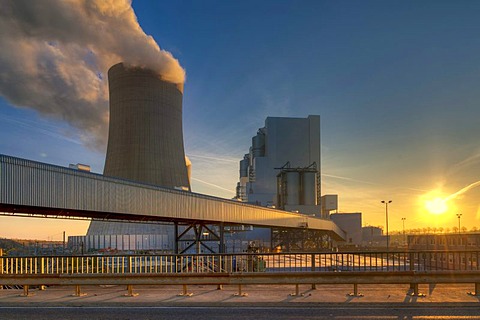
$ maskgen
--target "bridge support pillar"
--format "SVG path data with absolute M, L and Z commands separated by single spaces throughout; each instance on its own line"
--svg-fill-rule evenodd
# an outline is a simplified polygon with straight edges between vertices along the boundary
M 307 228 L 271 228 L 271 246 L 272 252 L 275 248 L 280 247 L 287 252 L 303 251 L 302 252 L 329 248 L 331 245 L 331 240 L 329 236 L 325 231 L 315 230 L 311 230 Z
M 224 235 L 225 227 L 223 222 L 222 221 L 219 225 L 219 236 L 220 240 L 219 247 L 219 253 L 226 253 L 225 246 Z
M 222 248 L 223 238 L 223 225 L 219 228 L 221 232 L 217 232 L 215 227 L 201 222 L 193 222 L 188 225 L 181 233 L 179 233 L 178 224 L 175 224 L 175 246 L 176 252 L 182 254 L 188 252 L 193 247 L 197 254 L 203 253 L 202 250 L 205 249 L 211 253 L 215 253 L 211 246 L 207 245 L 207 242 L 215 242 L 219 243 L 219 250 L 223 249 Z M 181 242 L 186 242 L 187 246 L 182 250 L 177 246 Z
M 175 239 L 174 244 L 174 253 L 177 254 L 179 253 L 179 248 L 178 244 L 179 240 L 178 229 L 178 222 L 174 222 L 174 235 Z

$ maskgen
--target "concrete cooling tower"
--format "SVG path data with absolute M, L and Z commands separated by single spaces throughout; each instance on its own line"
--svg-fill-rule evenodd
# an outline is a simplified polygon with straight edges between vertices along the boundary
M 128 68 L 121 64 L 116 64 L 108 71 L 110 102 L 110 119 L 108 145 L 105 164 L 104 175 L 132 180 L 167 187 L 189 187 L 183 142 L 182 119 L 182 87 L 162 80 L 159 75 L 148 69 L 136 68 Z
M 120 63 L 111 67 L 108 73 L 110 102 L 110 118 L 108 144 L 104 171 L 104 175 L 165 187 L 180 187 L 190 189 L 184 150 L 182 122 L 182 110 L 183 84 L 175 84 L 162 80 L 161 76 L 151 70 L 138 67 L 130 67 Z M 156 230 L 154 226 L 124 223 L 111 223 L 93 221 L 90 226 L 87 235 L 118 234 L 140 234 L 162 232 L 161 226 Z

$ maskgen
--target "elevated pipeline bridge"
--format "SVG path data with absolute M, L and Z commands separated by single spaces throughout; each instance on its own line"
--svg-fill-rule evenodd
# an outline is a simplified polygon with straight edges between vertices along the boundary
M 224 252 L 223 243 L 224 226 L 247 225 L 272 228 L 272 246 L 284 245 L 293 250 L 305 250 L 308 243 L 315 248 L 324 235 L 336 240 L 345 240 L 345 232 L 330 220 L 247 204 L 231 200 L 109 177 L 97 174 L 33 161 L 4 155 L 0 155 L 0 210 L 3 214 L 21 216 L 36 216 L 50 218 L 87 218 L 99 220 L 110 220 L 152 223 L 169 222 L 176 226 L 176 252 L 178 252 L 178 242 L 189 232 L 194 231 L 196 244 L 201 244 L 202 230 L 207 230 L 211 235 L 210 239 L 220 242 L 220 252 Z M 179 225 L 187 228 L 179 229 Z M 209 247 L 202 244 L 211 251 Z

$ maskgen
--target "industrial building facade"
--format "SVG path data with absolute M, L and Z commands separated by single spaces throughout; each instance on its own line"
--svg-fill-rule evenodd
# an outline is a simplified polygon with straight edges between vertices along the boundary
M 240 162 L 240 180 L 237 185 L 237 198 L 242 201 L 263 206 L 274 206 L 288 211 L 292 211 L 320 216 L 321 209 L 320 202 L 320 167 L 321 163 L 320 140 L 320 115 L 311 115 L 305 118 L 266 117 L 265 126 L 259 129 L 257 133 L 252 139 L 252 144 L 248 152 Z
M 356 213 L 334 213 L 330 215 L 331 220 L 341 228 L 347 233 L 347 238 L 344 245 L 349 246 L 360 246 L 362 243 L 362 214 L 358 212 Z
M 412 250 L 441 250 L 445 251 L 452 250 L 466 250 L 480 248 L 480 233 L 471 232 L 473 233 L 459 233 L 437 234 L 420 234 L 408 235 L 407 240 L 408 248 Z

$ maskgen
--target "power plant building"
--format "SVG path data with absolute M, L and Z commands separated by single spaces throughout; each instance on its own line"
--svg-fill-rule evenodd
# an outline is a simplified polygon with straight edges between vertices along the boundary
M 347 246 L 360 246 L 362 243 L 362 213 L 357 212 L 355 213 L 334 213 L 330 215 L 330 219 L 337 224 L 340 228 L 346 232 L 346 237 L 345 242 L 341 242 L 340 245 Z
M 289 211 L 321 216 L 320 194 L 320 167 L 321 163 L 320 140 L 320 117 L 316 115 L 311 115 L 306 118 L 267 117 L 264 127 L 259 129 L 256 135 L 252 139 L 252 144 L 248 152 L 240 162 L 240 180 L 237 186 L 237 198 L 242 201 L 263 206 L 274 206 Z
M 112 66 L 109 71 L 110 119 L 108 144 L 104 171 L 103 175 L 158 186 L 190 191 L 189 171 L 184 152 L 182 120 L 182 108 L 183 86 L 162 80 L 161 76 L 151 70 L 139 67 L 131 67 L 122 63 Z M 259 129 L 256 136 L 252 140 L 252 146 L 240 164 L 240 181 L 237 188 L 237 197 L 254 204 L 279 208 L 288 211 L 302 213 L 321 217 L 320 192 L 320 116 L 311 115 L 306 118 L 290 118 L 268 117 L 263 128 Z M 170 224 L 148 224 L 121 222 L 92 221 L 85 237 L 71 237 L 71 244 L 79 251 L 88 251 L 108 248 L 120 250 L 172 250 L 176 239 L 174 226 Z
M 151 70 L 139 67 L 133 67 L 120 63 L 111 67 L 108 73 L 109 82 L 110 118 L 108 144 L 104 171 L 104 175 L 159 186 L 186 190 L 190 190 L 190 185 L 184 150 L 182 120 L 182 110 L 183 84 L 176 84 L 162 80 L 161 76 Z M 173 230 L 171 226 L 135 224 L 131 223 L 117 223 L 98 221 L 92 221 L 86 236 L 101 236 L 102 240 L 104 235 L 127 235 L 142 239 L 151 235 L 168 234 L 171 241 Z M 155 240 L 156 248 L 150 249 L 165 249 L 165 244 Z M 107 241 L 102 241 L 103 247 L 108 247 Z M 138 247 L 135 241 L 130 247 Z M 141 249 L 147 249 L 145 245 L 141 245 Z M 89 243 L 101 243 L 93 240 Z

